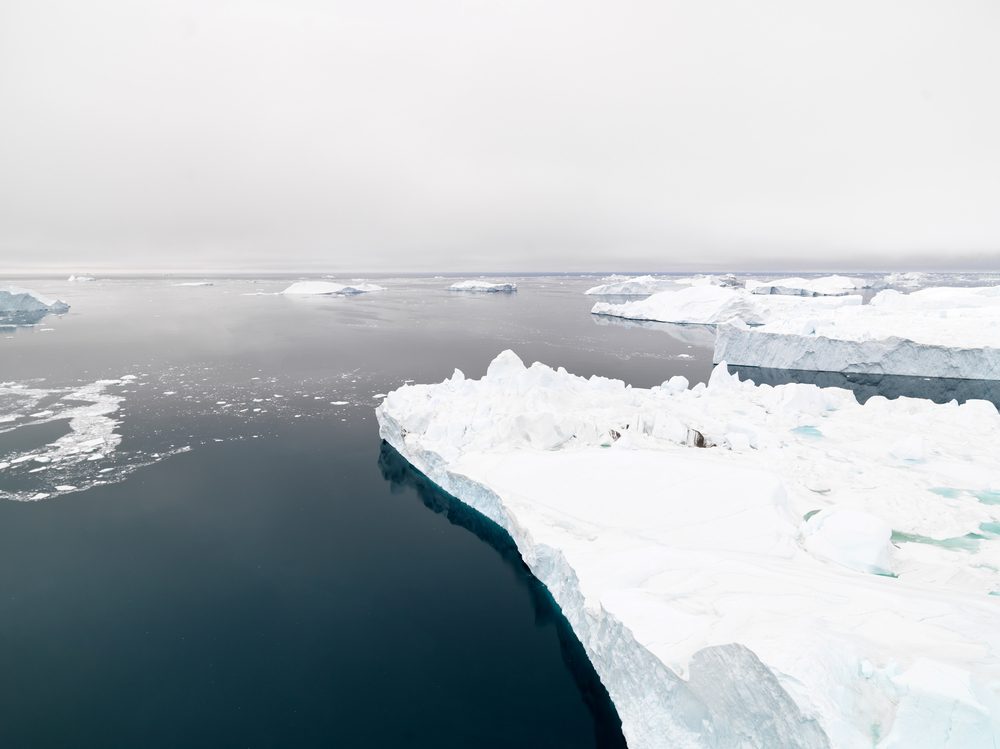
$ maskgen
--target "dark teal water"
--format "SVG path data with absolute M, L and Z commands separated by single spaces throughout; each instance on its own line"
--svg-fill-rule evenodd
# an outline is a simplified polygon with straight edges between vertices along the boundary
M 518 295 L 478 297 L 448 293 L 442 280 L 386 279 L 384 294 L 345 299 L 296 299 L 242 294 L 284 288 L 285 281 L 217 281 L 213 287 L 176 288 L 161 280 L 104 281 L 80 286 L 44 280 L 20 282 L 73 304 L 71 314 L 0 338 L 0 380 L 58 388 L 131 373 L 137 381 L 113 388 L 125 398 L 118 416 L 122 444 L 106 462 L 108 484 L 35 502 L 0 502 L 0 747 L 621 747 L 623 743 L 614 709 L 549 595 L 528 573 L 504 532 L 425 482 L 379 442 L 373 411 L 377 397 L 407 380 L 440 381 L 457 366 L 477 377 L 502 348 L 586 374 L 603 374 L 650 386 L 677 372 L 701 380 L 709 373 L 708 351 L 657 330 L 599 324 L 589 315 L 588 278 L 524 280 Z M 54 439 L 68 427 L 50 422 L 0 434 L 0 458 Z M 49 481 L 43 472 L 0 473 L 0 490 Z M 191 449 L 145 465 L 132 459 L 181 447 Z

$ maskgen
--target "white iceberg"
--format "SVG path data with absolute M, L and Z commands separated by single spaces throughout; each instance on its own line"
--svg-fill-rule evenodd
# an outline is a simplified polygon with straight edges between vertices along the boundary
M 699 274 L 694 276 L 674 278 L 675 283 L 683 285 L 698 286 L 713 285 L 734 288 L 738 287 L 742 285 L 735 275 L 731 274 L 716 275 L 712 274 Z
M 467 280 L 452 284 L 449 288 L 453 291 L 498 293 L 513 292 L 517 291 L 517 284 L 510 282 L 492 282 L 480 280 Z
M 928 280 L 928 274 L 921 272 L 895 272 L 886 275 L 883 280 L 888 285 L 914 288 L 920 286 Z
M 747 280 L 746 289 L 752 293 L 766 295 L 770 294 L 800 296 L 835 296 L 851 294 L 855 294 L 870 285 L 863 279 L 837 275 L 815 278 L 790 277 L 766 281 Z
M 205 287 L 214 286 L 214 282 L 206 281 L 191 281 L 187 282 L 182 282 L 171 284 L 176 287 Z
M 70 282 L 91 282 L 96 280 L 96 278 L 92 276 L 86 275 L 70 275 L 67 280 Z
M 348 285 L 323 281 L 300 281 L 292 284 L 280 293 L 287 295 L 354 295 L 385 290 L 385 287 L 376 284 L 366 283 L 353 283 Z
M 677 288 L 677 284 L 673 279 L 665 278 L 659 278 L 649 275 L 642 276 L 614 278 L 611 282 L 605 283 L 588 289 L 584 293 L 588 295 L 619 295 L 624 296 L 633 295 L 637 296 L 644 295 L 650 295 L 658 292 Z
M 31 290 L 14 286 L 0 287 L 0 322 L 6 322 L 18 324 L 33 324 L 38 322 L 47 314 L 64 314 L 70 309 L 69 305 L 58 299 L 43 296 Z
M 593 314 L 649 321 L 711 325 L 738 319 L 750 325 L 760 325 L 777 316 L 782 316 L 804 310 L 815 310 L 861 304 L 861 297 L 857 295 L 825 298 L 754 295 L 743 289 L 706 285 L 656 293 L 646 299 L 615 304 L 598 301 L 591 310 Z
M 718 328 L 714 358 L 734 364 L 770 368 L 991 380 L 1000 380 L 1000 286 L 986 287 L 933 287 L 906 294 L 890 289 L 878 293 L 868 305 L 827 309 L 816 308 L 775 318 L 754 330 L 738 324 Z
M 804 385 L 753 386 L 717 367 L 708 384 L 689 389 L 682 377 L 646 391 L 600 377 L 583 378 L 537 364 L 528 368 L 509 350 L 496 358 L 481 381 L 469 381 L 459 372 L 439 385 L 406 386 L 391 393 L 376 410 L 382 437 L 431 480 L 507 530 L 530 569 L 549 589 L 573 628 L 617 707 L 631 749 L 682 747 L 995 748 L 1000 729 L 1000 597 L 1000 507 L 1000 464 L 994 455 L 1000 416 L 989 402 L 938 405 L 922 400 L 873 398 L 861 406 L 848 391 Z M 923 460 L 895 456 L 894 443 L 921 434 Z

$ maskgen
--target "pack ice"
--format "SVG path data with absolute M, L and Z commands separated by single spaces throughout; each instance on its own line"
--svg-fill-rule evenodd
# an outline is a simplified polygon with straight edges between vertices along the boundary
M 807 310 L 820 310 L 861 304 L 861 297 L 857 295 L 815 298 L 796 296 L 753 294 L 744 289 L 707 285 L 700 285 L 673 291 L 662 291 L 642 300 L 617 303 L 597 302 L 592 309 L 593 314 L 649 321 L 714 325 L 737 318 L 750 325 L 760 325 L 774 318 L 803 313 Z
M 292 284 L 280 293 L 287 295 L 353 295 L 385 290 L 385 287 L 376 284 L 366 283 L 353 283 L 348 285 L 325 281 L 300 281 Z
M 517 289 L 517 284 L 509 282 L 494 282 L 479 280 L 467 280 L 453 283 L 449 288 L 453 291 L 476 292 L 515 292 Z
M 755 294 L 772 294 L 802 296 L 834 296 L 854 294 L 864 288 L 868 288 L 868 283 L 863 279 L 837 275 L 815 278 L 806 278 L 798 277 L 782 278 L 769 281 L 750 280 L 746 282 L 747 290 Z
M 468 380 L 459 371 L 441 384 L 405 386 L 389 394 L 376 411 L 382 437 L 436 484 L 508 530 L 525 561 L 562 608 L 617 707 L 629 747 L 838 747 L 994 749 L 1000 737 L 1000 465 L 994 453 L 1000 414 L 986 401 L 939 405 L 924 400 L 872 398 L 861 406 L 848 391 L 804 385 L 754 386 L 717 367 L 708 383 L 689 389 L 681 376 L 651 389 L 632 388 L 617 380 L 578 377 L 537 363 L 528 368 L 508 350 L 496 358 L 481 381 Z
M 810 308 L 806 315 L 801 310 L 767 320 L 763 326 L 752 329 L 738 323 L 718 327 L 714 358 L 734 364 L 774 368 L 992 380 L 1000 380 L 1000 286 L 984 287 L 932 287 L 906 294 L 890 289 L 879 292 L 868 305 L 828 309 Z

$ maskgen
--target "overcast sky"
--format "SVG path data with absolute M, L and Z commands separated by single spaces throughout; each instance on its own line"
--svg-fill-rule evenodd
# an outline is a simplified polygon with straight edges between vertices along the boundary
M 994 0 L 825 0 L 651 0 L 647 2 L 568 0 L 344 0 L 0 0 L 0 271 L 26 269 L 558 270 L 731 268 L 996 267 L 1000 261 L 1000 4 Z

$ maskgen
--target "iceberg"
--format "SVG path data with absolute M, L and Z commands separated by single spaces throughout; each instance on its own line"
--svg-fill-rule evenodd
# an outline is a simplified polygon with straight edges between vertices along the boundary
M 771 294 L 799 296 L 834 296 L 854 294 L 870 286 L 864 279 L 848 277 L 840 275 L 833 275 L 816 278 L 789 277 L 768 281 L 747 280 L 746 289 L 752 293 L 767 295 Z
M 556 599 L 614 702 L 631 749 L 682 747 L 994 748 L 1000 733 L 1000 507 L 1000 467 L 994 453 L 1000 415 L 988 402 L 934 404 L 920 399 L 871 397 L 863 406 L 847 391 L 806 385 L 756 386 L 717 366 L 708 383 L 692 387 L 680 376 L 647 390 L 599 377 L 583 378 L 536 363 L 527 368 L 513 352 L 504 351 L 478 381 L 457 372 L 439 385 L 408 385 L 392 392 L 376 410 L 382 438 L 435 484 L 506 529 L 525 562 Z
M 984 287 L 932 287 L 906 294 L 890 289 L 879 292 L 868 305 L 830 309 L 811 309 L 808 314 L 789 314 L 752 329 L 738 323 L 718 327 L 714 356 L 715 361 L 765 368 L 864 373 L 985 380 L 1000 380 L 1000 286 Z
M 304 281 L 294 283 L 280 293 L 287 295 L 354 295 L 385 290 L 385 287 L 369 283 L 353 283 L 349 285 L 323 281 Z
M 802 310 L 814 310 L 861 304 L 861 297 L 857 295 L 820 298 L 754 295 L 743 289 L 706 285 L 700 285 L 673 291 L 660 292 L 645 299 L 617 304 L 602 302 L 595 303 L 592 314 L 660 322 L 714 325 L 736 319 L 750 325 L 761 325 L 774 317 L 787 315 Z
M 206 281 L 192 281 L 188 282 L 182 282 L 171 284 L 175 287 L 203 287 L 214 286 L 214 282 Z
M 509 282 L 491 282 L 479 280 L 467 280 L 452 284 L 449 288 L 453 291 L 470 292 L 485 292 L 489 293 L 506 292 L 515 292 L 517 289 L 517 284 Z
M 46 314 L 64 314 L 70 309 L 69 305 L 60 300 L 43 296 L 31 290 L 13 286 L 0 287 L 0 322 L 27 325 L 38 323 Z
M 673 280 L 678 284 L 696 286 L 711 285 L 734 288 L 742 286 L 741 282 L 737 278 L 734 274 L 714 275 L 699 274 L 691 277 L 680 277 Z
M 67 280 L 70 282 L 89 282 L 97 280 L 95 277 L 87 275 L 70 275 Z
M 677 288 L 677 284 L 673 279 L 659 278 L 649 275 L 615 278 L 610 282 L 593 287 L 583 292 L 587 295 L 630 296 L 646 296 L 663 291 Z

